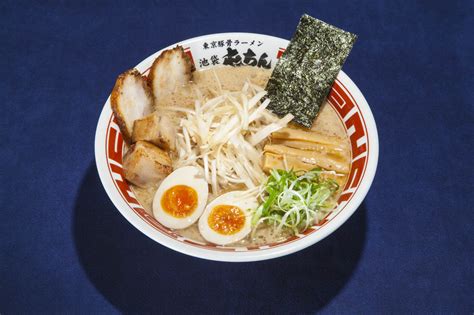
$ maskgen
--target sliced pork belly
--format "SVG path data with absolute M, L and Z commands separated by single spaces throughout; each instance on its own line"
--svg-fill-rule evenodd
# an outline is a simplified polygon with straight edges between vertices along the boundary
M 153 111 L 153 99 L 151 89 L 148 84 L 146 78 L 142 76 L 136 69 L 132 69 L 125 72 L 118 77 L 111 95 L 111 106 L 118 123 L 121 132 L 125 141 L 130 144 L 131 142 L 134 121 L 140 119 L 149 114 Z
M 176 129 L 170 119 L 166 116 L 160 115 L 156 112 L 151 114 L 135 121 L 133 129 L 132 138 L 132 142 L 143 141 L 147 141 L 156 145 L 165 150 L 175 150 L 176 133 Z
M 124 177 L 130 182 L 138 186 L 145 187 L 149 185 L 157 183 L 172 172 L 172 161 L 167 153 L 156 146 L 145 141 L 138 141 L 130 147 L 123 159 Z
M 163 51 L 158 58 L 155 59 L 149 73 L 148 77 L 153 91 L 155 106 L 166 105 L 168 99 L 177 89 L 183 86 L 192 79 L 192 73 L 195 69 L 191 59 L 184 51 L 181 46 L 176 46 L 175 48 Z

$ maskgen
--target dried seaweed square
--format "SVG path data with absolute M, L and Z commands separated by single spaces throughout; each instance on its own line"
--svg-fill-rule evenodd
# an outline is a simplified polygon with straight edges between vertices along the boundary
M 295 33 L 286 50 L 281 57 L 272 74 L 266 87 L 271 102 L 268 108 L 281 117 L 291 112 L 295 117 L 293 121 L 301 125 L 310 128 L 329 92 L 336 78 L 352 48 L 357 36 L 309 16 L 305 14 L 301 18 Z

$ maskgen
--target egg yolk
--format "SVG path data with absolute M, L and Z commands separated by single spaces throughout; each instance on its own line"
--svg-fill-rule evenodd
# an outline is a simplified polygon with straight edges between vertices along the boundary
M 242 229 L 245 223 L 245 215 L 243 211 L 238 207 L 230 205 L 219 205 L 214 207 L 209 215 L 208 219 L 208 223 L 209 227 L 220 234 L 227 235 L 231 235 L 236 233 Z
M 198 203 L 198 196 L 196 191 L 192 188 L 188 186 L 184 185 L 178 185 L 172 187 L 165 191 L 162 197 L 161 201 L 161 205 L 164 211 L 173 216 L 177 218 L 183 218 L 188 216 L 192 214 L 196 208 Z

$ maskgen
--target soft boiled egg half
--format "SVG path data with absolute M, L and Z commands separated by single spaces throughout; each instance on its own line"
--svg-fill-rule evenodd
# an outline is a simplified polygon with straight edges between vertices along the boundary
M 154 216 L 160 223 L 169 228 L 178 229 L 183 229 L 191 225 L 197 221 L 201 215 L 206 205 L 208 197 L 208 183 L 202 177 L 198 168 L 192 166 L 188 166 L 177 169 L 165 178 L 155 194 L 153 202 L 153 212 Z
M 242 191 L 233 191 L 220 196 L 208 204 L 204 212 L 199 220 L 199 230 L 201 234 L 207 241 L 220 245 L 226 245 L 240 240 L 247 236 L 251 230 L 251 216 L 248 210 L 256 208 L 258 204 L 255 197 L 250 197 Z

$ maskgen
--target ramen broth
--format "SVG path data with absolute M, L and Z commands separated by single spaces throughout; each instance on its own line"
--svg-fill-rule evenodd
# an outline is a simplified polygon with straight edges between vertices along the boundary
M 247 80 L 254 84 L 264 87 L 271 74 L 271 70 L 267 70 L 254 67 L 241 66 L 243 67 L 221 67 L 208 70 L 196 71 L 193 75 L 193 81 L 187 86 L 170 95 L 168 99 L 159 106 L 171 106 L 192 107 L 199 92 L 204 96 L 212 97 L 219 93 L 220 89 L 230 91 L 240 91 Z M 346 131 L 336 111 L 326 102 L 323 106 L 313 125 L 312 130 L 331 136 L 336 136 L 348 142 Z M 261 224 L 255 232 L 250 234 L 242 240 L 226 246 L 257 246 L 261 245 L 281 242 L 292 235 L 291 231 L 283 229 L 276 235 L 274 226 Z M 152 203 L 155 193 L 160 183 L 146 188 L 142 188 L 134 185 L 130 185 L 138 200 L 148 214 L 153 216 Z M 207 243 L 200 233 L 197 222 L 185 229 L 177 230 L 177 233 L 182 236 L 203 243 Z M 337 199 L 347 179 L 347 175 L 339 181 L 340 188 L 335 197 Z M 234 186 L 230 186 L 223 192 L 234 190 L 245 190 L 245 187 Z M 213 200 L 210 194 L 209 201 Z

